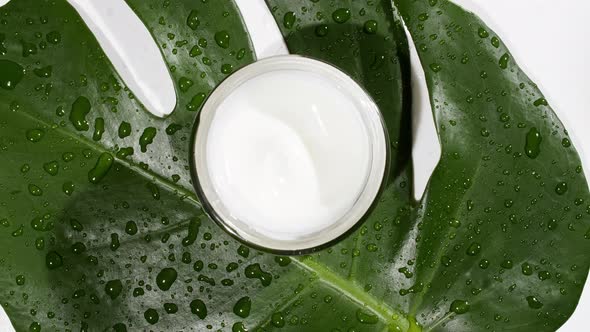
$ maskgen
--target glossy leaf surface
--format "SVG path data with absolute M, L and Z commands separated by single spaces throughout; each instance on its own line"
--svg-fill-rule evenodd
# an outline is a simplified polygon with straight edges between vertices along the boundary
M 17 0 L 0 9 L 3 72 L 12 75 L 0 89 L 0 249 L 0 300 L 18 331 L 40 326 L 44 330 L 101 330 L 125 327 L 129 330 L 289 330 L 293 331 L 354 330 L 358 331 L 439 330 L 460 331 L 517 329 L 550 331 L 560 326 L 573 311 L 588 272 L 590 241 L 590 198 L 578 157 L 562 126 L 537 89 L 515 63 L 499 39 L 479 19 L 446 1 L 400 1 L 396 3 L 420 52 L 444 154 L 420 203 L 411 201 L 409 66 L 407 43 L 398 16 L 388 1 L 309 1 L 303 4 L 284 0 L 268 0 L 292 52 L 317 57 L 338 66 L 362 84 L 379 104 L 391 134 L 393 157 L 388 186 L 375 210 L 355 234 L 337 245 L 313 256 L 294 258 L 276 257 L 241 246 L 203 216 L 191 190 L 187 165 L 189 131 L 200 101 L 225 76 L 220 67 L 230 63 L 235 69 L 252 61 L 247 35 L 232 1 L 128 1 L 152 32 L 177 83 L 179 106 L 167 120 L 152 119 L 131 96 L 80 19 L 65 2 Z M 216 44 L 214 35 L 221 31 L 230 34 L 228 49 Z

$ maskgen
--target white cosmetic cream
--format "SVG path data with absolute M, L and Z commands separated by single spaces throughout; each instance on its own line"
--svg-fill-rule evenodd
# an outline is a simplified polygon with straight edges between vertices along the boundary
M 203 108 L 195 142 L 195 161 L 201 193 L 208 202 L 213 213 L 236 235 L 254 244 L 273 249 L 294 249 L 297 243 L 305 247 L 316 246 L 340 236 L 353 226 L 367 210 L 376 196 L 382 181 L 386 157 L 385 134 L 377 108 L 367 95 L 352 79 L 327 64 L 306 58 L 289 56 L 265 59 L 236 72 L 216 89 Z M 305 244 L 312 238 L 314 244 Z
M 262 234 L 279 239 L 294 239 L 319 231 L 342 218 L 358 198 L 366 181 L 370 162 L 369 139 L 357 106 L 350 96 L 317 74 L 294 70 L 284 70 L 262 74 L 244 83 L 219 105 L 208 135 L 207 162 L 213 185 L 220 198 L 235 217 L 245 222 Z

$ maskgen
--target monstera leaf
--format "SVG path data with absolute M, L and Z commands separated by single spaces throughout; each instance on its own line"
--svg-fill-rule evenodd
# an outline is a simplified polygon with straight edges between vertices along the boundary
M 187 158 L 191 125 L 204 98 L 228 73 L 254 60 L 246 31 L 232 0 L 127 0 L 153 34 L 177 83 L 178 107 L 166 120 L 151 118 L 125 86 L 83 22 L 64 0 L 14 0 L 0 10 L 0 249 L 0 301 L 17 330 L 182 330 L 403 331 L 554 330 L 572 314 L 590 267 L 590 197 L 578 157 L 563 127 L 540 92 L 516 64 L 498 37 L 478 18 L 447 1 L 426 0 L 372 1 L 307 1 L 267 0 L 292 52 L 324 59 L 346 71 L 367 89 L 379 105 L 389 129 L 394 154 L 388 185 L 374 211 L 355 234 L 331 248 L 307 257 L 276 257 L 249 249 L 224 234 L 200 210 L 190 183 Z M 424 66 L 443 155 L 421 202 L 412 201 L 409 69 L 408 47 L 400 16 L 406 23 Z

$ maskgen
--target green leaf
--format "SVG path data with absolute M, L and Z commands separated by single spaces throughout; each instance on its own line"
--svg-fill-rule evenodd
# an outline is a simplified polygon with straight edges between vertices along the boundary
M 166 120 L 151 118 L 129 94 L 88 30 L 65 1 L 15 0 L 0 10 L 2 68 L 12 79 L 0 81 L 0 249 L 0 299 L 18 331 L 40 326 L 45 330 L 102 330 L 124 326 L 129 330 L 241 330 L 321 331 L 334 329 L 363 331 L 434 330 L 554 330 L 572 313 L 588 272 L 590 198 L 577 154 L 567 143 L 564 129 L 536 88 L 516 65 L 498 39 L 478 18 L 445 1 L 401 1 L 397 4 L 408 25 L 424 65 L 444 155 L 420 204 L 411 201 L 409 65 L 406 37 L 390 2 L 312 1 L 303 6 L 288 0 L 268 0 L 292 52 L 318 57 L 338 66 L 364 85 L 382 109 L 394 148 L 389 184 L 376 208 L 358 231 L 343 242 L 316 255 L 299 258 L 274 257 L 241 246 L 204 217 L 193 195 L 187 169 L 189 131 L 200 102 L 223 77 L 222 64 L 232 64 L 235 69 L 252 61 L 248 38 L 232 1 L 127 1 L 151 30 L 178 85 L 179 108 Z M 231 36 L 228 43 L 215 44 L 216 34 Z M 49 78 L 33 71 L 52 65 Z M 205 38 L 208 47 L 192 48 Z
M 424 284 L 424 291 L 411 296 L 407 311 L 429 329 L 474 331 L 491 329 L 500 330 L 555 330 L 571 315 L 577 303 L 588 272 L 590 260 L 587 255 L 590 247 L 587 231 L 590 226 L 590 197 L 578 155 L 570 144 L 567 132 L 537 87 L 518 66 L 498 36 L 477 17 L 448 1 L 423 1 L 401 0 L 395 2 L 408 27 L 417 49 L 425 72 L 442 151 L 442 158 L 431 179 L 417 215 L 416 245 L 413 249 L 416 258 L 413 284 Z M 470 303 L 468 307 L 456 300 Z

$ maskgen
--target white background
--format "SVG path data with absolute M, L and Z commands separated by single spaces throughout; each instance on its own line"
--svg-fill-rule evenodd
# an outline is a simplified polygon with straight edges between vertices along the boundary
M 466 8 L 475 12 L 499 35 L 508 46 L 518 63 L 539 86 L 572 136 L 572 141 L 580 153 L 586 174 L 590 176 L 590 73 L 590 46 L 587 39 L 590 34 L 590 0 L 454 0 Z M 440 154 L 428 101 L 425 86 L 420 79 L 424 75 L 417 66 L 413 66 L 417 80 L 413 84 L 416 89 L 415 97 L 423 100 L 414 111 L 415 119 L 415 135 L 414 156 L 416 171 L 415 184 L 419 195 L 424 188 Z M 586 286 L 579 305 L 573 316 L 559 331 L 564 332 L 587 331 L 590 324 L 590 280 Z M 256 29 L 254 39 L 273 43 L 270 39 L 277 37 L 261 29 Z M 12 331 L 9 321 L 0 307 L 0 332 Z M 240 5 L 259 8 L 261 0 L 240 0 Z M 0 0 L 0 6 L 8 1 Z

